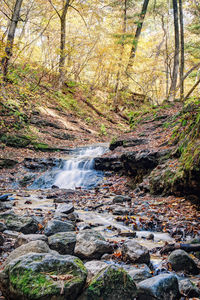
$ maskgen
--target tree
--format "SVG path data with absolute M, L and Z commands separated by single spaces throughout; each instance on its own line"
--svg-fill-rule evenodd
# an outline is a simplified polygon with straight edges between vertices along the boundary
M 70 0 L 62 0 L 62 6 L 61 13 L 52 2 L 52 0 L 49 0 L 50 3 L 56 12 L 60 20 L 60 49 L 59 68 L 59 86 L 60 88 L 63 86 L 65 75 L 64 69 L 66 56 L 65 52 L 66 38 L 66 17 L 68 9 L 70 5 Z
M 184 30 L 183 15 L 182 0 L 179 0 L 179 13 L 180 31 L 180 43 L 181 49 L 180 66 L 180 98 L 181 100 L 184 99 L 184 79 L 183 81 L 184 73 Z
M 174 25 L 175 44 L 174 57 L 174 61 L 172 79 L 169 94 L 168 100 L 170 101 L 174 100 L 176 91 L 177 80 L 178 76 L 179 66 L 179 32 L 178 9 L 177 0 L 173 0 L 173 7 Z
M 143 25 L 143 24 L 147 10 L 149 2 L 149 0 L 144 0 L 141 12 L 139 17 L 139 21 L 138 22 L 136 31 L 132 44 L 130 55 L 128 63 L 126 70 L 126 73 L 129 75 L 131 67 L 133 66 L 133 61 L 135 57 L 136 52 L 138 43 L 141 33 Z
M 6 45 L 5 50 L 5 54 L 2 59 L 1 62 L 3 77 L 4 81 L 8 80 L 7 79 L 7 75 L 8 71 L 9 61 L 12 56 L 13 52 L 13 48 L 15 36 L 17 25 L 20 19 L 20 13 L 23 0 L 16 0 L 14 8 L 12 14 L 9 27 Z

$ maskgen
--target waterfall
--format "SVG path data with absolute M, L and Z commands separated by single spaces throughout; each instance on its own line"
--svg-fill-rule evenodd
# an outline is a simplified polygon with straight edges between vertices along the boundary
M 96 185 L 102 176 L 103 173 L 98 171 L 94 170 L 94 158 L 99 156 L 106 152 L 106 148 L 102 146 L 95 147 L 90 147 L 74 151 L 75 155 L 71 158 L 65 161 L 63 169 L 58 173 L 55 179 L 54 184 L 60 188 L 70 189 L 74 189 L 79 187 L 84 188 L 89 188 Z

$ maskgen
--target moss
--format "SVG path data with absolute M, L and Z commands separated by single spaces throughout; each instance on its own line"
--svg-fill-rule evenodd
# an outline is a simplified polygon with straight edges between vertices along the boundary
M 59 294 L 59 290 L 56 286 L 53 280 L 48 276 L 44 274 L 35 274 L 33 271 L 29 270 L 24 270 L 21 274 L 19 269 L 15 272 L 13 270 L 10 276 L 10 283 L 13 287 L 14 289 L 18 290 L 23 294 L 21 295 L 26 295 L 32 299 L 37 299 L 43 296 L 55 293 Z
M 106 299 L 104 300 L 113 299 L 122 299 L 124 298 L 128 300 L 133 298 L 136 291 L 136 287 L 135 284 L 129 275 L 122 269 L 111 266 L 101 271 L 92 281 L 87 290 L 87 299 L 93 300 Z
M 28 146 L 31 142 L 30 138 L 26 136 L 13 135 L 9 135 L 5 134 L 1 136 L 0 141 L 8 146 L 19 148 L 23 148 Z
M 87 270 L 83 263 L 80 259 L 76 258 L 75 257 L 74 262 L 84 273 L 87 273 Z

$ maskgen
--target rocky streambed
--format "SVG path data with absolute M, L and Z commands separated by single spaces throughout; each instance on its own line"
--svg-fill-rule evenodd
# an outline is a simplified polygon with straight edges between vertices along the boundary
M 36 299 L 46 300 L 61 299 L 95 300 L 134 299 L 144 300 L 187 299 L 200 299 L 200 267 L 198 251 L 188 252 L 184 251 L 182 245 L 199 245 L 199 221 L 200 215 L 193 204 L 183 197 L 169 196 L 152 196 L 144 182 L 134 190 L 129 187 L 130 183 L 126 176 L 120 176 L 107 171 L 103 173 L 92 173 L 93 163 L 84 156 L 80 160 L 76 160 L 66 168 L 62 160 L 52 160 L 50 170 L 46 161 L 26 159 L 16 173 L 12 169 L 11 174 L 2 185 L 1 191 L 0 236 L 1 264 L 0 281 L 1 299 L 21 300 Z M 66 177 L 66 172 L 71 171 L 76 176 L 82 167 L 86 175 L 81 172 L 74 178 L 75 186 L 69 188 L 59 187 L 50 180 L 51 188 L 44 188 L 49 185 L 45 179 L 44 173 L 54 180 L 58 179 L 58 165 L 62 167 L 62 179 Z M 26 183 L 27 187 L 12 184 L 14 180 L 9 178 L 20 174 L 27 177 L 30 170 L 37 180 Z M 98 178 L 98 185 L 90 185 L 90 178 Z M 36 184 L 41 182 L 47 185 L 38 188 Z M 79 180 L 81 176 L 85 177 L 87 184 Z M 153 155 L 153 161 L 157 160 L 161 155 Z M 140 161 L 146 159 L 142 153 L 142 158 L 137 154 Z M 76 165 L 76 172 L 69 168 Z M 41 163 L 45 168 L 41 175 Z M 97 159 L 98 164 L 102 159 Z

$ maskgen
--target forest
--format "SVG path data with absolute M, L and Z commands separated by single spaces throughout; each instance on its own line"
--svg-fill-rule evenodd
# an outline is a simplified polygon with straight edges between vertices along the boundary
M 0 300 L 195 300 L 200 298 L 200 97 L 200 0 L 0 0 Z

